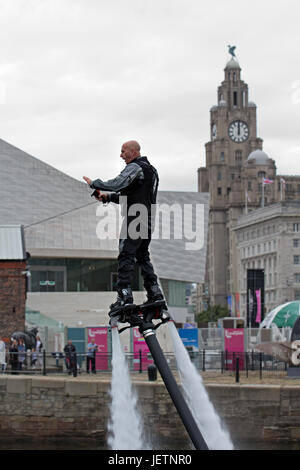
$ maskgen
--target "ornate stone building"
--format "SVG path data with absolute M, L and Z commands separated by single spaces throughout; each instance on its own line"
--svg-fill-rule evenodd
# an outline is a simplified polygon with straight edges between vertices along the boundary
M 240 302 L 234 304 L 235 314 L 245 318 L 250 315 L 246 308 L 250 298 L 247 294 L 247 271 L 252 270 L 262 270 L 264 274 L 264 311 L 268 312 L 277 306 L 291 300 L 300 300 L 300 201 L 285 200 L 251 211 L 239 217 L 234 229 L 236 244 L 236 261 L 237 283 L 235 287 Z
M 200 295 L 204 301 L 203 308 L 209 303 L 213 305 L 226 305 L 229 297 L 235 299 L 239 291 L 237 260 L 237 243 L 234 228 L 242 215 L 263 206 L 265 207 L 282 200 L 300 200 L 300 176 L 283 176 L 277 175 L 275 161 L 269 157 L 263 150 L 263 141 L 257 134 L 257 107 L 249 98 L 248 86 L 241 78 L 241 68 L 237 60 L 233 57 L 226 63 L 224 80 L 218 88 L 217 95 L 217 104 L 210 109 L 210 118 L 211 140 L 205 145 L 206 153 L 206 166 L 198 169 L 198 191 L 210 193 L 210 210 L 206 275 L 206 282 L 203 286 Z M 273 181 L 269 185 L 264 178 Z M 233 314 L 235 309 L 233 300 Z

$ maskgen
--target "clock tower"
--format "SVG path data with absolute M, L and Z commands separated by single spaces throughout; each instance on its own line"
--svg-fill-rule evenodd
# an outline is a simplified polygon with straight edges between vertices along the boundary
M 212 107 L 210 111 L 210 126 L 211 140 L 205 145 L 206 151 L 206 167 L 198 169 L 198 188 L 200 192 L 210 192 L 210 215 L 206 272 L 208 296 L 212 305 L 226 305 L 228 296 L 233 290 L 233 286 L 235 282 L 233 266 L 235 259 L 235 240 L 232 239 L 233 233 L 231 229 L 239 216 L 243 213 L 245 206 L 245 190 L 244 165 L 252 151 L 262 149 L 262 139 L 257 137 L 256 105 L 248 99 L 248 86 L 241 78 L 241 68 L 231 51 L 232 57 L 226 65 L 224 79 L 217 91 L 217 105 Z

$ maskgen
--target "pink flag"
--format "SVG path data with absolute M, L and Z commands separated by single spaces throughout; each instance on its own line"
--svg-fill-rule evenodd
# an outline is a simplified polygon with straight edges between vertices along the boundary
M 257 310 L 256 319 L 256 323 L 260 323 L 261 321 L 261 291 L 260 289 L 255 291 L 256 295 L 257 303 Z

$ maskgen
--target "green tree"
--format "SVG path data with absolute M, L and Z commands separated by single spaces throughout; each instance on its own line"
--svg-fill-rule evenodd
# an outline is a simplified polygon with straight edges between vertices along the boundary
M 202 322 L 217 322 L 218 319 L 221 318 L 230 316 L 230 313 L 227 307 L 223 307 L 219 305 L 215 305 L 213 306 L 209 306 L 207 310 L 201 312 L 195 316 L 196 321 L 197 323 Z

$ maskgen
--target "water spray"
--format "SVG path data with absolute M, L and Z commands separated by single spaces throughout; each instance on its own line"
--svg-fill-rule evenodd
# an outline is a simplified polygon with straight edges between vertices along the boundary
M 164 301 L 159 301 L 152 304 L 147 304 L 126 306 L 126 309 L 120 309 L 110 314 L 110 326 L 115 327 L 119 322 L 124 323 L 128 322 L 129 326 L 120 329 L 119 333 L 130 327 L 138 327 L 140 332 L 144 337 L 151 354 L 174 404 L 185 428 L 190 438 L 194 445 L 196 450 L 209 450 L 207 445 L 185 400 L 170 369 L 157 339 L 155 331 L 160 325 L 171 320 Z M 151 321 L 154 319 L 160 320 L 156 325 Z
M 140 331 L 143 335 L 157 367 L 174 404 L 186 430 L 190 437 L 194 445 L 197 450 L 208 450 L 208 447 L 183 397 L 175 379 L 171 372 L 160 346 L 157 340 L 155 332 L 152 327 L 142 331 L 140 327 Z

